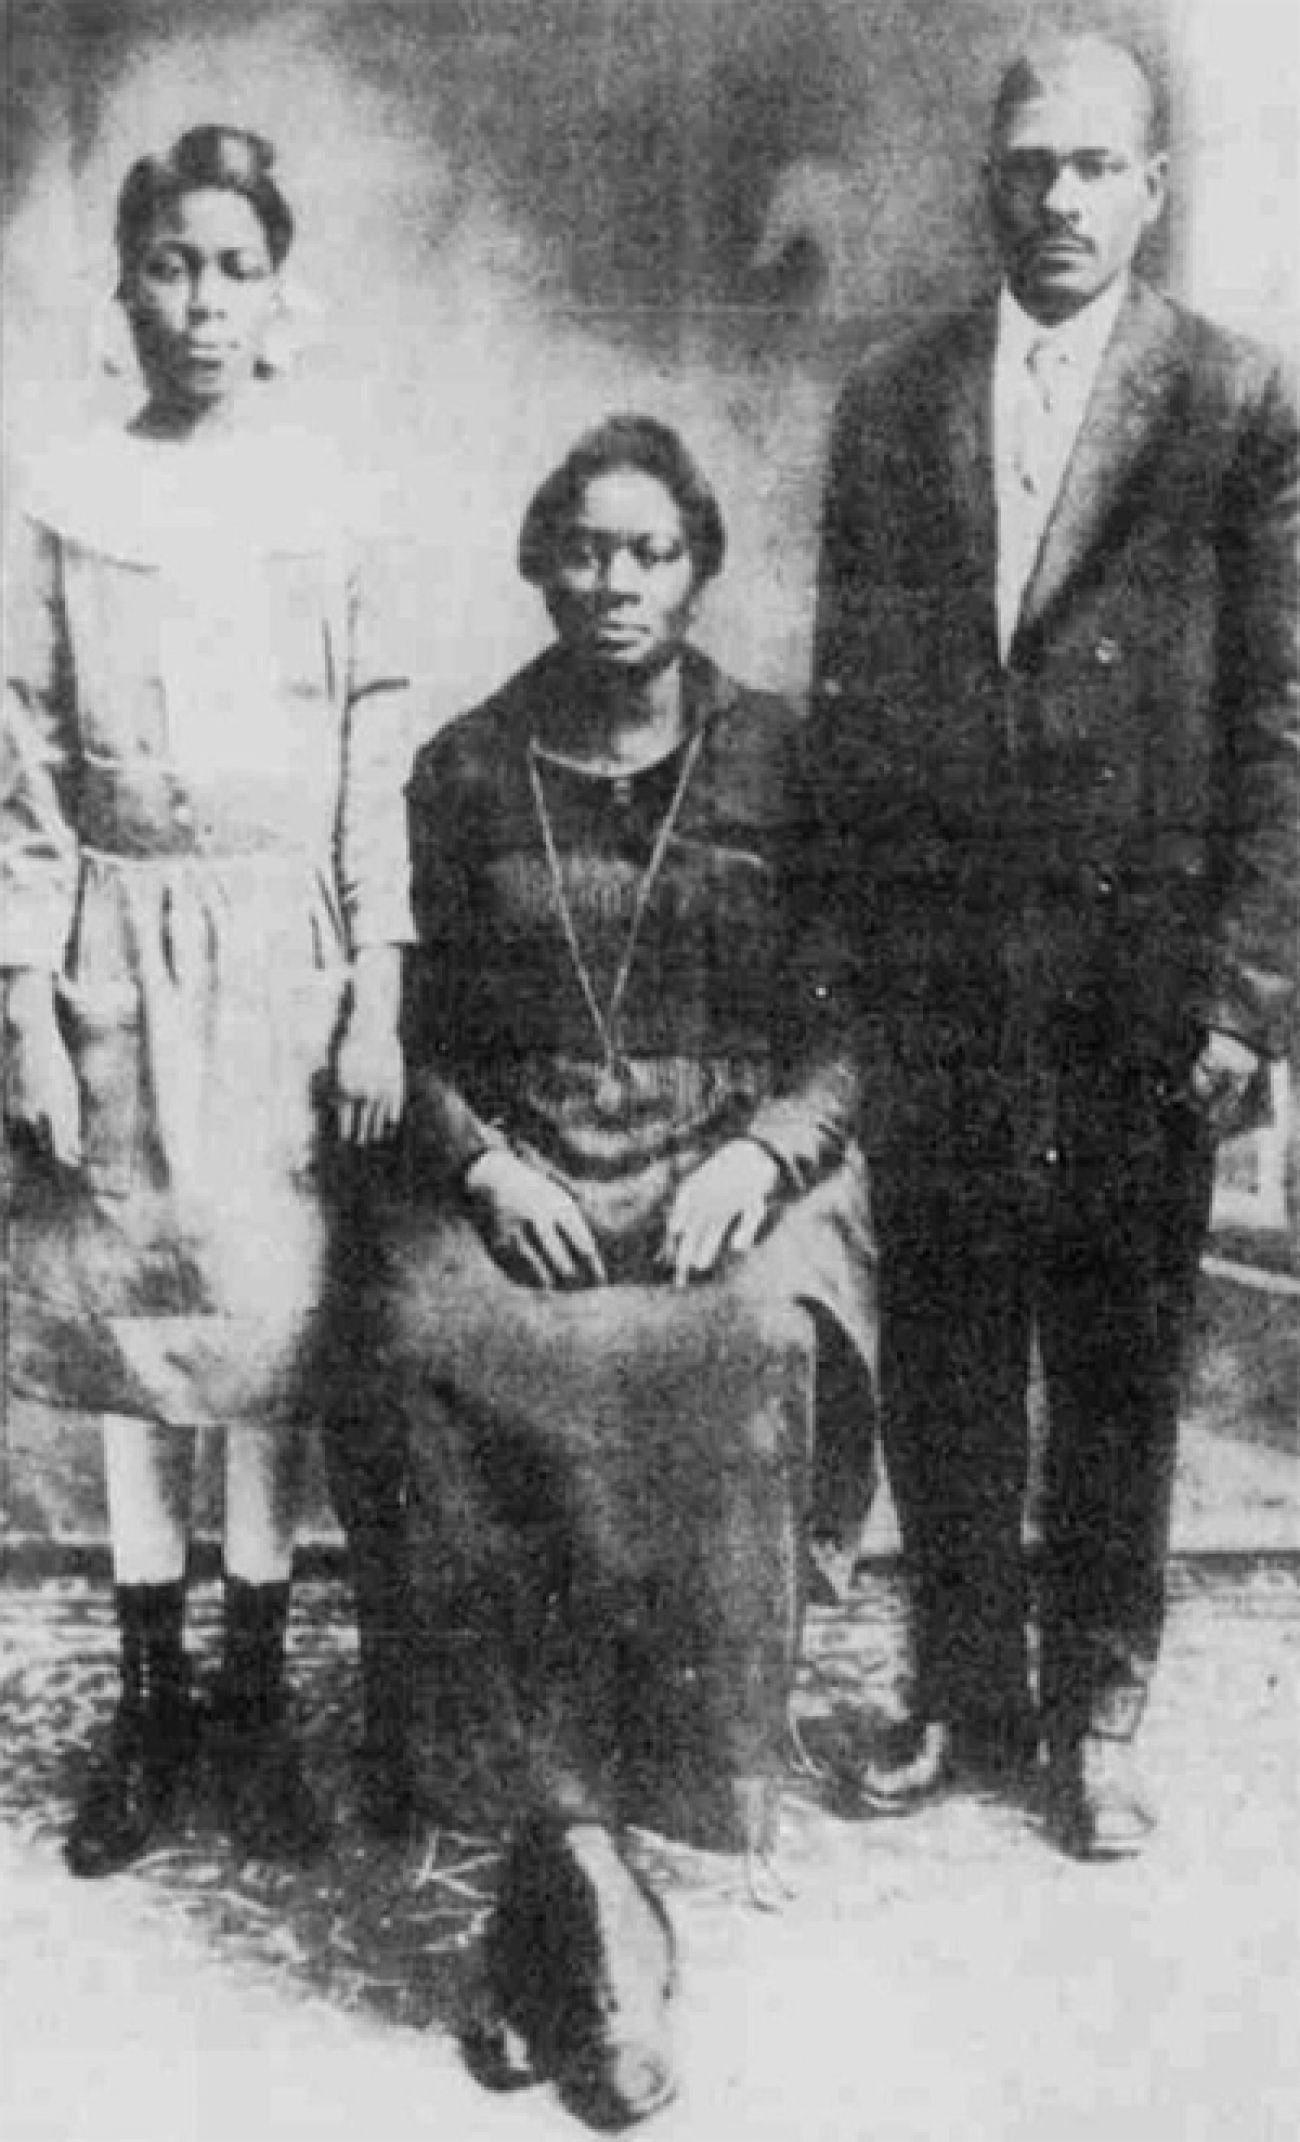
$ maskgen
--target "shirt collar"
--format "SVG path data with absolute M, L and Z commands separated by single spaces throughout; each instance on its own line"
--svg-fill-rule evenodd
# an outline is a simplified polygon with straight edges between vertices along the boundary
M 1055 327 L 1048 328 L 1028 314 L 1004 283 L 998 298 L 997 355 L 1005 363 L 1025 363 L 1032 347 L 1045 343 L 1073 367 L 1089 375 L 1095 371 L 1111 335 L 1129 287 L 1129 275 L 1120 274 L 1087 306 Z

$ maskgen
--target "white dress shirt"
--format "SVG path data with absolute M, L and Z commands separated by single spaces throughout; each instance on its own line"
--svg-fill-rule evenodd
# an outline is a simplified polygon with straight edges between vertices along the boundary
M 993 428 L 997 523 L 997 617 L 1000 655 L 1006 661 L 1022 601 L 1082 423 L 1098 370 L 1127 290 L 1127 277 L 1120 276 L 1079 313 L 1052 329 L 1033 319 L 1004 286 L 1000 295 L 993 383 Z

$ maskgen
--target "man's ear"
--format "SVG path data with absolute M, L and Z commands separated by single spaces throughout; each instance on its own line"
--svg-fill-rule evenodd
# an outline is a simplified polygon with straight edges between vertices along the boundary
M 1145 221 L 1146 229 L 1151 229 L 1159 220 L 1166 205 L 1168 190 L 1168 156 L 1162 152 L 1147 159 L 1144 169 L 1144 178 L 1148 199 Z

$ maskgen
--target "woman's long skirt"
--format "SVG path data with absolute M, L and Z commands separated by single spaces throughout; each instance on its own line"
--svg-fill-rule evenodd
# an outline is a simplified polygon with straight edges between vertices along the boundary
M 810 1519 L 847 1534 L 860 1526 L 871 1490 L 873 1297 L 870 1242 L 860 1165 L 852 1163 L 788 1208 L 761 1245 L 714 1280 L 688 1287 L 622 1284 L 561 1293 L 531 1289 L 504 1276 L 463 1214 L 408 1215 L 369 1267 L 369 1307 L 344 1338 L 364 1401 L 355 1430 L 407 1450 L 418 1756 L 428 1791 L 443 1804 L 456 1791 L 476 1809 L 543 1805 L 703 1832 L 729 1803 L 728 1782 L 775 1776 L 784 1760 Z

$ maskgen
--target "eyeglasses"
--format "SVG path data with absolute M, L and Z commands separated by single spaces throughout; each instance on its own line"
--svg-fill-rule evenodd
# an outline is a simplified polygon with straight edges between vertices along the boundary
M 1133 160 L 1110 151 L 1081 150 L 1059 157 L 1048 150 L 1013 150 L 992 159 L 990 168 L 994 179 L 1002 190 L 1036 194 L 1049 193 L 1066 172 L 1085 186 L 1098 185 L 1124 177 L 1135 168 Z

